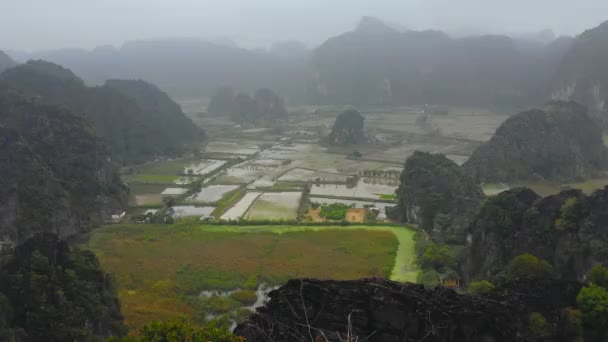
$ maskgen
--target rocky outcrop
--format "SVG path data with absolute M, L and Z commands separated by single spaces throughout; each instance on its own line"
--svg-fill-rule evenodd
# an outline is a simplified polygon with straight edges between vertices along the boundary
M 457 164 L 441 154 L 433 154 L 416 151 L 406 162 L 400 178 L 400 185 L 397 191 L 397 205 L 391 212 L 392 217 L 402 222 L 418 225 L 432 236 L 434 240 L 459 243 L 464 243 L 466 236 L 466 228 L 476 214 L 484 195 L 481 189 Z
M 261 308 L 246 322 L 237 327 L 235 333 L 252 342 L 273 341 L 345 341 L 340 336 L 358 337 L 359 341 L 381 342 L 422 341 L 434 342 L 489 341 L 501 342 L 534 341 L 528 325 L 530 315 L 534 312 L 542 314 L 548 322 L 547 341 L 570 341 L 574 338 L 562 329 L 564 324 L 556 325 L 562 318 L 564 309 L 576 306 L 576 297 L 581 287 L 579 283 L 556 282 L 530 282 L 511 284 L 486 295 L 459 295 L 452 290 L 442 288 L 428 289 L 421 285 L 398 283 L 380 279 L 368 279 L 353 281 L 290 280 L 284 287 L 270 293 L 270 302 Z
M 364 123 L 365 119 L 360 112 L 354 109 L 349 109 L 340 114 L 336 119 L 328 138 L 329 143 L 333 145 L 353 145 L 365 142 L 366 138 L 364 130 Z
M 469 228 L 470 243 L 463 253 L 460 272 L 465 281 L 476 279 L 489 279 L 498 283 L 505 280 L 505 270 L 513 258 L 524 253 L 530 253 L 551 263 L 560 279 L 582 280 L 589 269 L 597 263 L 608 264 L 608 187 L 587 196 L 579 190 L 564 191 L 557 195 L 542 198 L 529 189 L 513 189 L 502 193 L 487 200 L 482 207 L 478 216 Z
M 463 166 L 467 173 L 471 174 L 478 182 L 505 182 L 527 180 L 569 181 L 598 175 L 608 167 L 608 151 L 602 142 L 602 132 L 596 123 L 588 116 L 586 108 L 573 102 L 552 101 L 542 108 L 531 110 L 512 116 L 499 127 L 491 140 L 478 148 Z
M 126 208 L 128 191 L 121 181 L 116 168 L 110 161 L 109 152 L 84 119 L 62 108 L 43 104 L 36 100 L 9 93 L 0 92 L 0 245 L 9 246 L 18 245 L 38 233 L 45 232 L 54 233 L 63 238 L 86 231 L 108 220 L 112 214 Z

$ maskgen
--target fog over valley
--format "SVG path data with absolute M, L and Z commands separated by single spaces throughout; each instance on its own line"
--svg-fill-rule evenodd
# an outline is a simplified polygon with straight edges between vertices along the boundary
M 608 342 L 608 3 L 604 0 L 307 0 L 1 0 L 0 5 L 0 191 L 0 342 Z

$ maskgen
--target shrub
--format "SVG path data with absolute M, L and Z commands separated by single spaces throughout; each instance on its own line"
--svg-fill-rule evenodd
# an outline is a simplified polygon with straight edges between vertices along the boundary
M 217 342 L 244 342 L 244 338 L 235 336 L 226 328 L 211 324 L 201 327 L 195 326 L 184 320 L 173 320 L 175 321 L 161 322 L 154 321 L 143 327 L 137 336 L 132 336 L 126 337 L 120 340 L 114 338 L 107 341 L 110 342 L 115 341 L 128 342 L 206 342 L 210 341 Z
M 493 291 L 494 289 L 494 285 L 488 281 L 486 280 L 482 280 L 475 282 L 471 282 L 468 287 L 468 292 L 474 294 L 485 294 Z
M 217 314 L 221 314 L 229 312 L 238 308 L 242 305 L 231 297 L 219 296 L 214 296 L 209 298 L 204 299 L 201 305 L 204 310 L 211 313 Z
M 243 288 L 247 290 L 256 290 L 258 286 L 259 281 L 258 280 L 258 274 L 252 274 L 245 282 L 243 285 Z
M 443 270 L 451 268 L 455 266 L 457 261 L 450 253 L 449 246 L 445 245 L 440 246 L 435 244 L 430 244 L 423 253 L 421 261 L 421 266 L 424 268 L 432 268 L 438 270 Z
M 348 205 L 340 203 L 335 203 L 331 204 L 322 206 L 319 215 L 324 218 L 332 220 L 343 220 L 345 217 L 347 212 L 350 207 Z
M 531 334 L 535 339 L 539 339 L 545 337 L 548 333 L 548 327 L 546 319 L 542 314 L 537 312 L 533 312 L 530 317 L 529 325 L 529 329 Z
M 242 304 L 247 306 L 251 305 L 255 303 L 257 299 L 257 295 L 256 292 L 249 290 L 240 290 L 233 293 L 232 293 L 231 297 Z
M 608 290 L 593 284 L 592 285 L 582 288 L 577 297 L 577 303 L 583 314 L 583 321 L 585 325 L 593 330 L 605 330 L 608 325 Z
M 549 279 L 553 277 L 553 268 L 547 261 L 540 259 L 533 255 L 527 253 L 515 257 L 510 264 L 508 270 L 508 276 L 510 280 L 527 279 Z
M 595 264 L 592 268 L 586 275 L 587 281 L 598 286 L 608 289 L 608 269 L 600 264 Z
M 440 277 L 438 272 L 434 270 L 425 270 L 427 271 L 423 271 L 418 275 L 417 282 L 417 283 L 422 284 L 427 287 L 433 287 L 439 285 L 440 281 Z

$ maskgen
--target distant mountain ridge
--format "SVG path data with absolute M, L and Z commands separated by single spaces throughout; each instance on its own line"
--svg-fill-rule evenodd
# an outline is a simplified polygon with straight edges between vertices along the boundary
M 554 99 L 571 100 L 587 105 L 590 109 L 601 122 L 608 126 L 608 20 L 597 27 L 586 31 L 576 38 L 562 60 L 560 67 L 557 73 L 552 95 Z
M 187 127 L 190 121 L 185 117 L 177 105 L 155 87 L 142 82 L 112 82 L 102 87 L 88 87 L 71 71 L 53 63 L 41 61 L 32 61 L 0 73 L 0 86 L 20 91 L 31 96 L 38 96 L 50 104 L 64 106 L 86 118 L 93 126 L 97 134 L 107 142 L 115 159 L 128 163 L 144 161 L 159 155 L 179 153 L 187 144 L 204 138 L 204 132 L 194 127 Z
M 524 107 L 543 103 L 549 98 L 578 101 L 595 110 L 606 112 L 606 57 L 607 23 L 581 34 L 578 38 L 558 37 L 550 30 L 521 34 L 449 35 L 443 32 L 430 30 L 410 30 L 373 17 L 363 17 L 354 30 L 329 38 L 313 50 L 298 42 L 291 41 L 274 44 L 269 51 L 244 49 L 233 44 L 195 39 L 163 39 L 131 41 L 118 48 L 103 46 L 89 51 L 80 49 L 65 49 L 29 54 L 33 58 L 41 58 L 69 67 L 89 83 L 100 85 L 110 78 L 146 79 L 172 95 L 210 97 L 218 87 L 231 87 L 249 92 L 262 88 L 269 88 L 281 93 L 288 103 L 391 105 L 435 104 Z

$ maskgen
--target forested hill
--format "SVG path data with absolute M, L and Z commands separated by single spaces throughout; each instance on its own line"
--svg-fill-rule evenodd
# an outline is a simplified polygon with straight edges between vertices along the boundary
M 553 96 L 556 98 L 574 100 L 588 106 L 593 111 L 604 112 L 602 118 L 604 123 L 608 123 L 608 119 L 605 114 L 608 110 L 608 20 L 597 27 L 586 31 L 576 38 L 572 45 L 565 55 L 556 76 Z
M 13 67 L 17 65 L 17 63 L 11 59 L 8 55 L 1 51 L 0 52 L 0 72 L 1 72 L 9 68 Z
M 205 132 L 194 124 L 183 112 L 180 106 L 165 93 L 156 86 L 142 80 L 107 80 L 104 86 L 117 91 L 128 97 L 136 103 L 145 113 L 149 123 L 153 123 L 156 129 L 162 128 L 161 135 L 165 135 L 167 139 L 173 142 L 185 144 L 195 141 L 202 140 L 205 136 Z
M 84 119 L 61 107 L 44 104 L 39 100 L 24 97 L 3 89 L 0 93 L 0 246 L 20 244 L 37 233 L 48 232 L 64 237 L 87 231 L 94 225 L 103 223 L 113 214 L 126 206 L 127 190 L 121 181 L 114 165 L 109 162 L 109 152 L 103 143 L 96 137 L 92 128 Z
M 602 133 L 596 123 L 588 114 L 586 108 L 573 102 L 553 101 L 542 108 L 526 111 L 512 116 L 499 127 L 491 140 L 478 148 L 463 166 L 467 172 L 475 177 L 480 182 L 503 182 L 540 179 L 554 181 L 569 181 L 580 178 L 595 176 L 608 167 L 608 151 L 602 141 Z
M 157 114 L 165 111 L 160 107 L 153 109 L 152 103 L 161 104 L 165 102 L 156 98 L 146 101 L 140 98 L 134 100 L 109 86 L 99 87 L 87 87 L 82 80 L 69 70 L 58 65 L 42 61 L 31 61 L 0 73 L 0 87 L 18 90 L 26 94 L 39 97 L 50 104 L 62 106 L 84 117 L 93 125 L 95 132 L 107 142 L 115 159 L 126 163 L 143 161 L 159 155 L 178 153 L 182 151 L 186 142 L 203 137 L 202 134 L 189 134 L 190 130 L 183 132 L 171 131 L 176 128 L 166 124 L 171 113 Z M 183 122 L 184 118 L 177 115 L 176 119 Z M 145 108 L 140 107 L 138 103 L 146 104 Z M 183 137 L 175 137 L 183 133 Z

